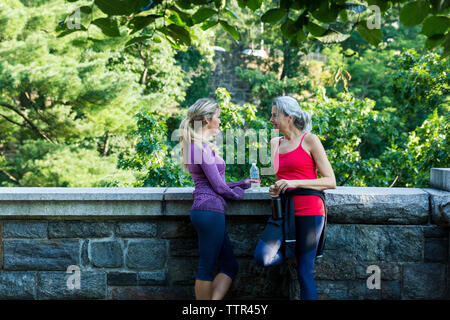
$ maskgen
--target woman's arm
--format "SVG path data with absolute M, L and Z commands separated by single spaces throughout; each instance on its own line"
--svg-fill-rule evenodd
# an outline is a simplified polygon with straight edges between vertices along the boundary
M 244 193 L 244 189 L 238 186 L 237 186 L 232 189 L 226 184 L 219 172 L 217 168 L 212 150 L 208 147 L 204 146 L 206 149 L 202 151 L 202 160 L 200 165 L 212 188 L 216 193 L 220 195 L 226 199 L 235 200 L 241 199 Z M 194 147 L 197 148 L 197 146 Z
M 228 182 L 226 183 L 228 187 L 233 188 L 238 186 L 242 188 L 242 189 L 246 189 L 250 188 L 251 183 L 251 179 L 249 178 L 247 178 L 243 180 L 238 182 Z
M 336 188 L 336 182 L 334 172 L 330 163 L 328 159 L 324 148 L 320 140 L 315 134 L 309 134 L 305 137 L 304 141 L 311 154 L 312 157 L 316 164 L 318 169 L 322 176 L 323 177 L 318 179 L 304 180 L 280 180 L 275 183 L 275 186 L 279 188 L 283 192 L 289 188 L 301 188 L 317 190 L 334 189 Z

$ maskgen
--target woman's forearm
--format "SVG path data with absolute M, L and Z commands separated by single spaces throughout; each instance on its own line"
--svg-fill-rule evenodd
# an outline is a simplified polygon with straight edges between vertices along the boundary
M 307 180 L 295 180 L 295 184 L 297 188 L 301 188 L 317 190 L 334 189 L 336 188 L 336 182 L 334 178 L 332 177 L 323 177 L 323 178 Z

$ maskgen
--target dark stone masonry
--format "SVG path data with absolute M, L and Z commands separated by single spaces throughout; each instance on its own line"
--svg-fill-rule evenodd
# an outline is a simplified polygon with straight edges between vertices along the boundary
M 189 220 L 189 211 L 192 200 L 192 188 L 0 188 L 0 299 L 194 299 L 194 283 L 198 258 L 196 233 Z M 450 192 L 436 189 L 339 187 L 334 190 L 327 190 L 328 219 L 327 240 L 323 257 L 316 262 L 315 273 L 320 299 L 449 299 L 449 214 Z M 239 265 L 239 274 L 225 299 L 297 299 L 296 283 L 287 266 L 265 268 L 257 267 L 253 261 L 253 251 L 270 213 L 270 203 L 266 187 L 259 190 L 247 190 L 243 200 L 239 202 L 230 202 L 227 211 L 227 227 Z M 372 274 L 367 268 L 374 265 L 380 269 L 380 288 L 369 289 L 368 279 Z M 70 265 L 79 268 L 79 289 L 69 285 L 76 275 L 75 272 L 66 273 Z

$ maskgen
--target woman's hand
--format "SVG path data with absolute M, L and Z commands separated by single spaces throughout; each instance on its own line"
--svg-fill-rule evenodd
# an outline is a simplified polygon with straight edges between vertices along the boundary
M 250 178 L 250 177 L 244 180 L 244 182 L 248 185 L 250 185 L 252 183 L 260 183 L 260 179 L 254 178 Z
M 279 196 L 280 190 L 276 187 L 274 186 L 276 185 L 271 185 L 269 188 L 269 195 L 274 198 Z
M 278 188 L 279 192 L 279 193 L 283 193 L 289 188 L 297 188 L 297 186 L 295 180 L 290 180 L 280 179 L 282 180 L 278 180 L 275 184 L 275 187 Z

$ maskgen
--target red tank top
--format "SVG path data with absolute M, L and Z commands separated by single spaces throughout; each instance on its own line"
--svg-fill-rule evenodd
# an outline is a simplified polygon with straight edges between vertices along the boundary
M 274 162 L 274 167 L 276 175 L 278 179 L 295 180 L 300 180 L 307 179 L 305 180 L 317 179 L 317 167 L 312 157 L 303 149 L 302 144 L 303 140 L 307 133 L 305 133 L 302 138 L 299 146 L 295 149 L 287 153 L 279 154 L 278 149 L 276 150 Z M 294 202 L 295 216 L 312 215 L 316 215 L 325 216 L 325 211 L 323 201 L 319 196 L 311 195 L 307 195 L 294 196 L 293 200 Z M 285 138 L 283 136 L 279 141 L 279 145 L 281 140 Z

